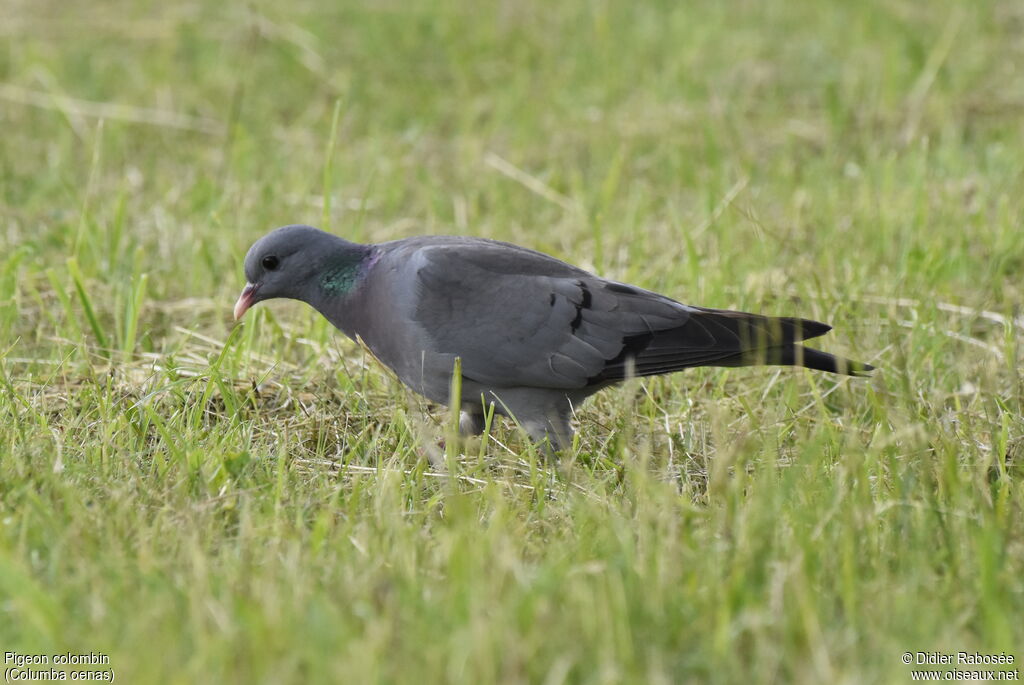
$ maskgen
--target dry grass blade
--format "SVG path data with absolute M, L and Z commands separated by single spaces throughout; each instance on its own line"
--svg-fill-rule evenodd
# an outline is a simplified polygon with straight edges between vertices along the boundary
M 560 206 L 568 212 L 578 212 L 578 205 L 571 199 L 555 190 L 539 179 L 529 174 L 493 152 L 487 152 L 484 158 L 485 163 L 506 176 L 516 181 L 534 193 Z
M 11 84 L 0 84 L 0 100 L 45 109 L 69 112 L 81 116 L 105 120 L 114 120 L 174 129 L 193 131 L 211 135 L 222 135 L 225 129 L 222 123 L 214 119 L 193 116 L 165 110 L 139 107 L 116 103 L 96 102 L 74 98 L 68 96 L 27 89 Z

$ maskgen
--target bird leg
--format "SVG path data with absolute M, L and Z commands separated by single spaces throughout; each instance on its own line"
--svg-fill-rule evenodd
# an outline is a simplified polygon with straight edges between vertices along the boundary
M 548 459 L 554 459 L 559 452 L 569 449 L 572 444 L 572 438 L 573 432 L 567 416 L 560 413 L 543 419 L 535 419 L 524 421 L 521 425 L 530 438 L 541 447 Z
M 485 418 L 482 413 L 463 410 L 460 412 L 459 429 L 460 434 L 464 436 L 473 436 L 482 434 L 485 426 Z

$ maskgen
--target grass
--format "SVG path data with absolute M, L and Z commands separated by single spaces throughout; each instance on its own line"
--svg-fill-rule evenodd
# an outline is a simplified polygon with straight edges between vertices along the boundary
M 1024 14 L 1012 0 L 957 2 L 469 2 L 128 3 L 14 3 L 0 30 L 0 442 L 0 650 L 24 653 L 103 652 L 119 682 L 573 682 L 908 682 L 905 651 L 1024 653 L 1024 522 L 1021 339 L 1024 107 Z M 409 395 L 313 312 L 295 303 L 260 305 L 237 327 L 229 320 L 247 245 L 272 227 L 293 222 L 315 223 L 355 240 L 379 241 L 423 233 L 462 233 L 515 241 L 694 304 L 818 318 L 836 325 L 823 347 L 879 366 L 870 382 L 780 369 L 700 370 L 607 390 L 580 410 L 578 443 L 560 471 L 549 467 L 506 423 L 431 466 L 447 414 Z

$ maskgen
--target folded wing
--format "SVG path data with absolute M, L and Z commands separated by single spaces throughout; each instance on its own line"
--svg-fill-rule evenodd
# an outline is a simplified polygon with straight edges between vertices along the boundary
M 460 356 L 465 377 L 497 387 L 596 388 L 630 377 L 662 374 L 697 366 L 794 365 L 855 375 L 871 368 L 796 344 L 831 330 L 829 325 L 800 318 L 773 318 L 739 312 L 688 306 L 640 288 L 602 279 L 550 257 L 499 243 L 476 241 L 451 249 L 444 246 L 425 247 L 416 255 L 415 316 L 434 350 Z

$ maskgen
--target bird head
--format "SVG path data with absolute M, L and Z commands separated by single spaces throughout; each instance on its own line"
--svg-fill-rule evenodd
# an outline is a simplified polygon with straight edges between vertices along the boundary
M 321 260 L 342 239 L 310 226 L 300 225 L 291 225 L 276 229 L 254 243 L 250 248 L 245 258 L 244 269 L 247 282 L 234 307 L 234 319 L 240 319 L 256 302 L 276 298 L 285 298 L 309 301 L 309 292 Z

